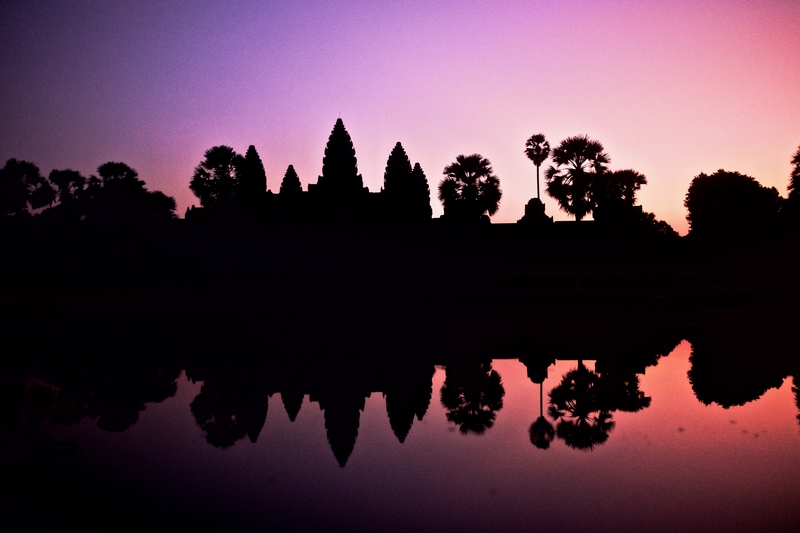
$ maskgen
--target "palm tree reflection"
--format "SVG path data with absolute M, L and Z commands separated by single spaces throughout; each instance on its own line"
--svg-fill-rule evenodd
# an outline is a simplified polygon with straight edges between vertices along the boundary
M 589 370 L 579 360 L 578 368 L 570 371 L 563 376 L 561 383 L 549 392 L 550 403 L 547 414 L 554 420 L 559 421 L 556 430 L 557 436 L 573 449 L 592 450 L 595 446 L 605 443 L 614 424 L 610 413 L 601 400 L 601 377 L 596 373 Z
M 520 361 L 526 366 L 529 379 L 534 383 L 539 385 L 539 416 L 531 425 L 529 429 L 530 442 L 536 447 L 544 450 L 548 449 L 555 435 L 555 430 L 552 424 L 543 416 L 543 383 L 547 376 L 549 366 L 556 362 L 553 357 L 530 357 L 520 358 Z
M 464 363 L 449 365 L 446 369 L 446 377 L 440 393 L 441 404 L 447 409 L 446 417 L 448 421 L 452 422 L 458 426 L 461 433 L 465 434 L 469 433 L 482 434 L 489 428 L 493 426 L 496 414 L 503 406 L 503 398 L 505 391 L 499 374 L 491 368 L 491 363 Z

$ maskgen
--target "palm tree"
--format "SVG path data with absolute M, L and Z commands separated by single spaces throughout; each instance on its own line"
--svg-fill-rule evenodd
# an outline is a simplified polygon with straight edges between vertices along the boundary
M 497 212 L 502 194 L 499 184 L 499 180 L 494 174 L 489 160 L 478 154 L 456 156 L 456 162 L 445 167 L 443 173 L 446 177 L 438 185 L 438 198 L 443 203 L 445 217 L 454 219 L 477 220 L 487 215 L 491 216 Z
M 550 145 L 543 134 L 535 134 L 526 141 L 525 150 L 526 155 L 533 163 L 536 167 L 537 173 L 537 199 L 540 199 L 540 190 L 539 169 L 541 165 L 550 155 Z
M 579 221 L 592 211 L 591 186 L 593 179 L 604 172 L 610 160 L 601 143 L 584 135 L 565 138 L 553 151 L 551 157 L 555 165 L 548 168 L 545 176 L 548 194 L 559 202 L 561 209 L 573 215 Z
M 211 207 L 229 202 L 236 196 L 239 183 L 240 172 L 244 164 L 245 158 L 234 151 L 231 147 L 222 145 L 213 147 L 206 151 L 204 155 L 205 159 L 196 167 L 190 183 L 190 189 L 199 199 L 202 207 Z

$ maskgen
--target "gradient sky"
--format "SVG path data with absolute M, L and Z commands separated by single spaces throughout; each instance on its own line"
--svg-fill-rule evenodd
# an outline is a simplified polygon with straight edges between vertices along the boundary
M 88 175 L 106 160 L 123 161 L 135 168 L 148 185 L 177 198 L 179 214 L 196 201 L 187 187 L 193 171 L 209 147 L 225 143 L 242 153 L 253 143 L 265 164 L 269 188 L 276 193 L 287 166 L 293 163 L 304 185 L 318 181 L 327 136 L 340 115 L 352 137 L 365 184 L 374 192 L 381 187 L 386 160 L 395 142 L 402 142 L 412 162 L 420 162 L 432 187 L 434 216 L 443 213 L 434 193 L 444 168 L 459 154 L 480 153 L 491 161 L 505 193 L 495 222 L 513 222 L 522 216 L 525 202 L 536 194 L 535 169 L 523 152 L 526 138 L 541 131 L 553 145 L 569 135 L 586 134 L 601 141 L 611 157 L 611 169 L 633 168 L 645 174 L 649 182 L 638 195 L 641 204 L 684 234 L 687 228 L 683 199 L 693 176 L 722 168 L 746 173 L 786 194 L 791 156 L 800 144 L 800 4 L 796 0 L 654 1 L 423 1 L 371 2 L 143 0 L 127 3 L 81 0 L 66 2 L 28 0 L 4 2 L 0 12 L 0 164 L 11 157 L 33 161 L 45 172 L 69 167 Z M 547 197 L 547 212 L 560 220 L 570 219 Z

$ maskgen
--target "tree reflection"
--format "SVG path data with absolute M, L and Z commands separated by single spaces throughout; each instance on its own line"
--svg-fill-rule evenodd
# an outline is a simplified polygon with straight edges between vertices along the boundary
M 551 364 L 555 363 L 555 359 L 551 357 L 534 357 L 520 358 L 520 361 L 526 366 L 529 379 L 534 383 L 539 385 L 539 416 L 531 425 L 529 429 L 530 442 L 537 448 L 545 450 L 549 448 L 552 441 L 555 435 L 555 430 L 552 424 L 543 416 L 543 382 L 547 377 L 548 369 Z
M 530 426 L 529 431 L 530 441 L 536 448 L 545 450 L 549 448 L 552 441 L 555 435 L 555 430 L 552 424 L 541 414 Z
M 500 375 L 491 368 L 491 363 L 463 363 L 459 364 L 448 365 L 446 369 L 446 377 L 440 393 L 441 404 L 448 410 L 446 416 L 448 421 L 455 423 L 463 434 L 472 433 L 481 434 L 493 426 L 497 411 L 502 408 L 505 391 L 502 385 Z
M 797 376 L 792 376 L 793 383 L 792 390 L 795 396 L 795 403 L 797 408 L 799 412 L 796 416 L 799 424 L 800 422 L 800 385 L 798 385 L 798 381 L 800 381 Z
M 204 383 L 199 394 L 191 403 L 190 408 L 197 424 L 206 435 L 206 440 L 212 445 L 222 448 L 229 447 L 247 435 L 251 442 L 255 443 L 264 425 L 268 408 L 268 392 L 257 383 L 249 382 L 244 379 L 227 376 L 209 380 Z
M 548 415 L 555 420 L 559 421 L 556 430 L 556 435 L 572 448 L 586 450 L 590 450 L 607 441 L 609 432 L 614 428 L 614 423 L 609 412 L 603 405 L 601 398 L 601 390 L 600 377 L 597 373 L 590 371 L 579 361 L 578 368 L 570 371 L 563 376 L 561 383 L 552 389 L 549 394 L 550 402 L 548 409 Z
M 651 402 L 651 398 L 645 395 L 639 388 L 639 378 L 635 373 L 629 372 L 605 372 L 601 374 L 599 391 L 600 396 L 599 400 L 602 405 L 603 409 L 610 411 L 637 412 L 649 407 Z

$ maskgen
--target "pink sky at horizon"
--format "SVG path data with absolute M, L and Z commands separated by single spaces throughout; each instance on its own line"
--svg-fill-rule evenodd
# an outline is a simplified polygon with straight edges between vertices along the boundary
M 523 152 L 525 139 L 543 132 L 553 146 L 569 135 L 586 134 L 603 142 L 614 169 L 634 168 L 649 178 L 639 194 L 639 204 L 684 234 L 687 228 L 683 198 L 693 176 L 723 168 L 748 174 L 785 195 L 792 155 L 800 142 L 800 4 L 791 0 L 674 2 L 667 5 L 656 1 L 480 2 L 270 2 L 240 1 L 235 3 L 146 1 L 123 7 L 87 0 L 69 4 L 36 0 L 5 8 L 0 26 L 0 67 L 5 74 L 0 90 L 0 163 L 12 157 L 34 162 L 46 173 L 55 168 L 72 168 L 88 175 L 106 160 L 123 161 L 137 169 L 149 187 L 176 197 L 179 215 L 197 201 L 187 187 L 193 171 L 209 147 L 226 143 L 242 153 L 253 143 L 265 164 L 269 189 L 276 193 L 287 166 L 293 164 L 304 185 L 317 182 L 326 141 L 337 117 L 342 118 L 354 142 L 361 175 L 371 191 L 380 190 L 387 157 L 398 140 L 427 173 L 435 217 L 442 213 L 435 191 L 443 168 L 459 154 L 480 153 L 491 161 L 505 193 L 494 222 L 513 222 L 522 216 L 525 202 L 536 194 L 535 169 Z M 547 212 L 558 220 L 570 219 L 546 196 Z

